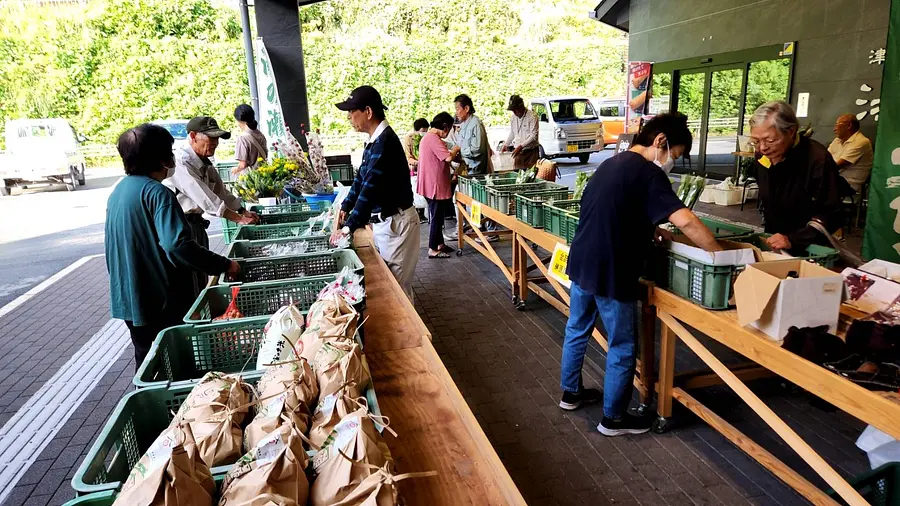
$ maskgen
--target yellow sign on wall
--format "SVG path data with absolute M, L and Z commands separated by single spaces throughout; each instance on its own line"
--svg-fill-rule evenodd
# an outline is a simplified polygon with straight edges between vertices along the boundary
M 557 243 L 553 251 L 550 263 L 549 275 L 569 289 L 571 282 L 566 272 L 567 264 L 570 248 L 569 246 L 559 243 Z

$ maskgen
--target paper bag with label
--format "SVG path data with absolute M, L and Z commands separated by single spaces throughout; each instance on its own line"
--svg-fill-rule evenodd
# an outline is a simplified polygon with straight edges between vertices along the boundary
M 269 364 L 282 362 L 294 359 L 296 354 L 294 348 L 304 330 L 304 317 L 297 307 L 290 304 L 281 308 L 271 316 L 264 328 L 265 335 L 260 347 L 260 351 L 257 359 L 256 368 L 263 369 Z
M 366 478 L 351 492 L 342 500 L 332 506 L 397 506 L 404 503 L 400 500 L 397 482 L 411 478 L 420 478 L 436 476 L 437 472 L 432 471 L 426 472 L 405 473 L 398 475 L 393 474 L 390 463 L 380 468 L 372 469 L 373 473 Z
M 363 361 L 362 353 L 359 344 L 343 342 L 326 342 L 318 352 L 313 366 L 318 380 L 320 397 L 327 396 L 337 391 L 344 385 L 348 385 L 348 394 L 356 398 L 361 394 L 362 388 L 370 382 L 370 375 Z
M 258 383 L 260 403 L 256 415 L 244 431 L 244 448 L 248 451 L 286 422 L 291 423 L 302 433 L 306 433 L 309 427 L 311 406 L 315 405 L 318 394 L 317 381 L 307 361 L 301 359 L 294 362 L 283 364 L 269 368 Z
M 265 506 L 271 504 L 282 506 L 302 506 L 306 504 L 309 492 L 309 483 L 305 471 L 309 461 L 298 432 L 289 425 L 284 425 L 261 441 L 252 449 L 241 457 L 224 478 L 219 506 Z
M 240 426 L 246 415 L 250 397 L 248 385 L 238 376 L 228 376 L 210 372 L 194 388 L 182 405 L 173 421 L 173 425 L 182 424 L 189 426 L 202 459 L 210 468 L 233 463 L 242 453 L 242 432 Z
M 135 466 L 124 483 L 121 492 L 116 499 L 114 506 L 130 506 L 138 504 L 150 504 L 164 506 L 211 506 L 213 502 L 212 495 L 215 491 L 215 485 L 209 469 L 200 457 L 189 426 L 171 427 L 164 431 L 148 449 Z
M 317 476 L 310 490 L 310 503 L 314 506 L 324 506 L 331 505 L 343 500 L 361 484 L 366 478 L 372 474 L 372 470 L 364 466 L 357 465 L 349 460 L 378 467 L 384 466 L 390 459 L 390 454 L 367 410 L 362 407 L 347 416 L 337 425 L 320 450 L 313 458 L 313 469 Z
M 348 415 L 360 408 L 360 403 L 349 392 L 349 386 L 345 385 L 332 394 L 322 397 L 312 416 L 311 427 L 309 434 L 310 441 L 317 446 L 321 447 L 340 421 Z
M 302 335 L 298 344 L 298 348 L 300 356 L 312 362 L 320 349 L 325 342 L 352 340 L 358 325 L 358 314 L 344 298 L 336 294 L 331 294 L 313 304 L 307 316 L 307 328 Z

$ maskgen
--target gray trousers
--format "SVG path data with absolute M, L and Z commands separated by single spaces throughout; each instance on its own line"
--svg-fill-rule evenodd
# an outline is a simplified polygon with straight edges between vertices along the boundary
M 190 234 L 192 239 L 205 248 L 209 249 L 209 238 L 206 229 L 209 223 L 208 221 L 202 218 L 202 215 L 196 214 L 188 214 L 187 218 Z M 196 300 L 200 293 L 206 286 L 209 280 L 209 276 L 202 271 L 191 270 L 193 289 L 193 299 Z

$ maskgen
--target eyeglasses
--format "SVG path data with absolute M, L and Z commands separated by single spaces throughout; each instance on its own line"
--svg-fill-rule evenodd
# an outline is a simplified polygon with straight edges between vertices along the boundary
M 764 146 L 769 146 L 777 144 L 784 140 L 779 138 L 774 139 L 770 138 L 768 139 L 750 139 L 749 144 L 750 147 L 755 150 L 757 148 Z

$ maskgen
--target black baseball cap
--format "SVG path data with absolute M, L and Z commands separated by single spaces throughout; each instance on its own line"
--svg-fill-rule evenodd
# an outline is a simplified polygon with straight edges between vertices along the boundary
M 353 90 L 347 99 L 340 103 L 336 104 L 337 109 L 344 111 L 361 110 L 370 107 L 374 110 L 380 109 L 385 110 L 389 109 L 383 103 L 380 93 L 373 86 L 362 86 Z
M 206 116 L 200 116 L 194 118 L 189 121 L 186 128 L 188 132 L 197 132 L 205 134 L 209 137 L 216 138 L 228 139 L 231 137 L 231 133 L 221 129 L 214 118 Z
M 524 101 L 521 96 L 517 95 L 511 95 L 507 109 L 507 110 L 511 111 L 516 110 L 521 108 L 525 108 Z

